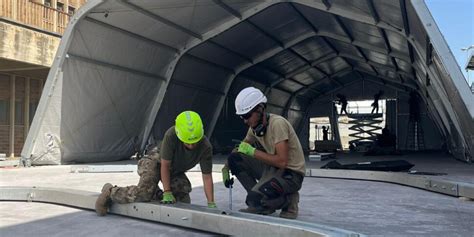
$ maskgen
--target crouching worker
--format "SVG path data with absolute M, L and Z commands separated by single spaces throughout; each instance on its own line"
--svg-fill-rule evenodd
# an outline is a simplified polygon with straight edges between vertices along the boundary
M 265 113 L 267 99 L 261 91 L 253 87 L 242 89 L 235 100 L 236 114 L 240 116 L 249 127 L 246 137 L 240 144 L 236 152 L 231 153 L 227 162 L 228 168 L 224 167 L 223 172 L 224 184 L 228 183 L 228 169 L 234 174 L 247 191 L 246 203 L 249 207 L 239 211 L 260 214 L 270 214 L 281 208 L 280 217 L 294 220 L 298 215 L 299 191 L 302 185 L 305 172 L 305 161 L 302 148 L 298 138 L 291 124 L 283 117 L 275 114 Z M 263 146 L 255 149 L 255 144 Z
M 138 173 L 140 177 L 139 184 L 125 187 L 118 187 L 108 183 L 103 186 L 102 191 L 95 204 L 96 212 L 100 217 L 106 215 L 108 209 L 113 202 L 121 204 L 135 202 L 146 202 L 154 200 L 160 200 L 164 204 L 171 204 L 177 202 L 190 203 L 191 183 L 184 173 L 199 163 L 201 168 L 204 186 L 204 191 L 210 208 L 217 208 L 214 200 L 212 170 L 212 147 L 208 139 L 204 135 L 203 125 L 200 117 L 197 113 L 190 111 L 185 111 L 178 115 L 175 122 L 175 126 L 168 129 L 165 134 L 161 146 L 160 153 L 157 152 L 157 148 L 152 149 L 149 155 L 139 160 L 138 165 Z M 158 183 L 161 179 L 164 191 L 159 188 Z

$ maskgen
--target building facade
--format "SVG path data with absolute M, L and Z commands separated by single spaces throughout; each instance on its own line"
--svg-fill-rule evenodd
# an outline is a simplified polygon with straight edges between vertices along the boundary
M 87 0 L 0 0 L 0 154 L 11 157 L 19 156 L 28 132 L 41 96 L 42 90 L 61 38 L 71 16 L 84 4 Z

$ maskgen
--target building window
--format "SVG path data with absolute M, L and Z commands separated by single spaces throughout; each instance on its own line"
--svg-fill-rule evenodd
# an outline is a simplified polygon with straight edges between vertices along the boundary
M 64 4 L 60 2 L 57 2 L 57 7 L 55 8 L 59 11 L 64 12 Z
M 8 125 L 9 123 L 9 109 L 10 111 L 9 104 L 10 104 L 9 100 L 0 100 L 0 125 Z
M 52 6 L 51 0 L 44 0 L 44 5 L 50 7 Z
M 75 8 L 71 6 L 69 6 L 68 9 L 68 14 L 73 15 L 75 12 Z
M 31 125 L 32 122 L 36 111 L 38 106 L 38 102 L 30 102 L 29 109 L 29 124 Z
M 19 101 L 15 102 L 15 125 L 24 125 L 24 102 L 22 101 Z

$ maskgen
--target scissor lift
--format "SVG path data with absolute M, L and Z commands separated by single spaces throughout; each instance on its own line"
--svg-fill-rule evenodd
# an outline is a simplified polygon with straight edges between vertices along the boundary
M 350 114 L 347 116 L 351 119 L 348 124 L 354 124 L 348 129 L 354 132 L 348 135 L 357 139 L 351 141 L 351 143 L 359 144 L 364 142 L 371 141 L 375 141 L 377 135 L 381 133 L 382 128 L 380 125 L 383 121 L 383 114 L 382 113 L 372 114 L 360 113 L 356 114 Z

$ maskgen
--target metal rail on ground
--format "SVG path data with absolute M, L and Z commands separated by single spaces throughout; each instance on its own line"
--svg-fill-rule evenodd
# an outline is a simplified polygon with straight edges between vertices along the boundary
M 429 176 L 421 176 L 404 173 L 373 171 L 345 170 L 338 170 L 334 169 L 330 170 L 322 169 L 306 169 L 306 177 L 329 178 L 362 180 L 384 182 L 398 184 L 406 186 L 418 188 L 430 191 L 444 194 L 457 197 L 466 197 L 474 200 L 474 184 L 470 183 L 461 182 L 437 179 L 430 178 Z
M 111 208 L 110 213 L 141 219 L 174 225 L 189 228 L 196 229 L 219 234 L 241 236 L 345 236 L 356 237 L 365 235 L 350 231 L 318 224 L 284 219 L 268 216 L 255 215 L 225 210 L 212 209 L 189 204 L 161 205 L 156 202 L 144 203 L 114 204 Z M 40 202 L 64 205 L 86 209 L 94 210 L 95 202 L 99 193 L 67 189 L 33 187 L 0 187 L 0 201 L 17 201 Z
M 306 169 L 306 177 L 345 179 L 363 180 L 398 184 L 408 186 L 457 197 L 464 197 L 474 199 L 474 183 L 469 183 L 456 181 L 444 180 L 438 178 L 434 179 L 429 176 L 415 175 L 406 173 L 396 172 L 369 171 L 355 170 L 319 169 Z M 90 165 L 88 166 L 76 166 L 71 167 L 71 172 L 82 173 L 95 173 L 118 172 L 136 172 L 136 165 L 124 165 L 94 166 Z M 213 167 L 213 172 L 221 172 L 223 165 L 219 164 L 215 164 Z M 199 165 L 197 165 L 188 172 L 201 172 Z

